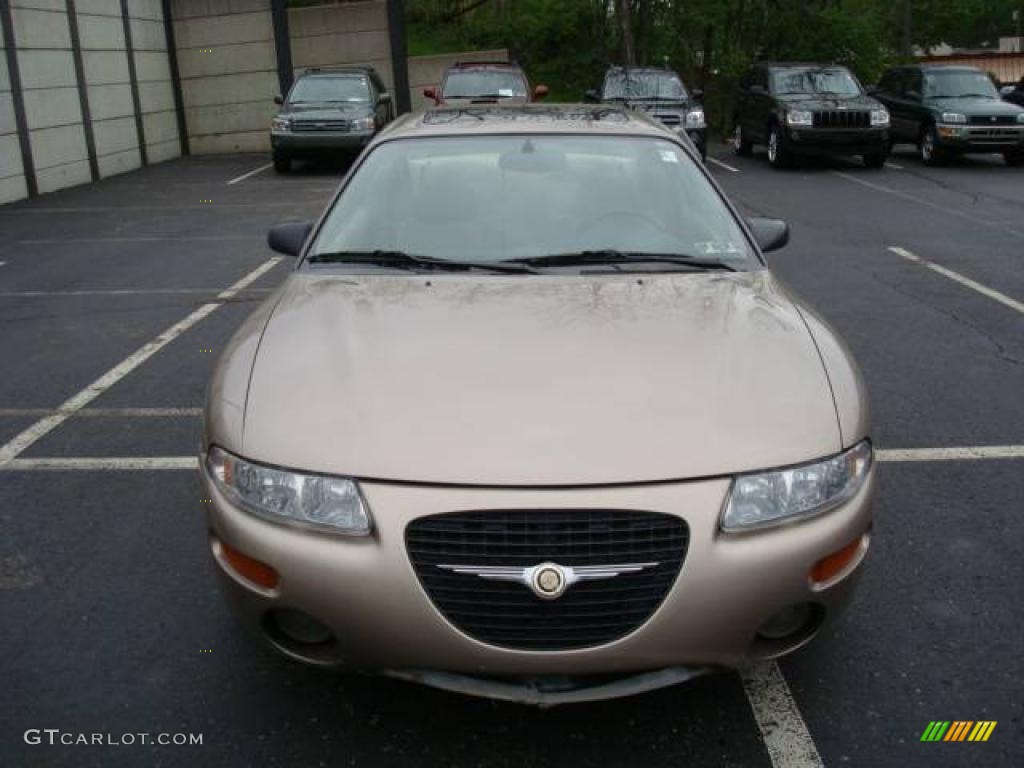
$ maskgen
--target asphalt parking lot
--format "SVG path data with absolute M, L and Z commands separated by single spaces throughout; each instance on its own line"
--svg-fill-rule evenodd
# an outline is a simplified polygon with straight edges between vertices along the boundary
M 788 172 L 772 171 L 762 154 L 738 159 L 720 145 L 711 150 L 712 173 L 746 213 L 787 218 L 793 229 L 791 245 L 769 259 L 777 272 L 821 311 L 849 342 L 863 369 L 872 395 L 874 439 L 883 461 L 872 550 L 855 603 L 840 623 L 796 656 L 740 674 L 723 674 L 631 699 L 542 711 L 472 699 L 385 680 L 343 677 L 289 663 L 241 635 L 220 601 L 208 552 L 199 483 L 188 465 L 199 440 L 198 413 L 217 352 L 289 266 L 265 248 L 265 231 L 276 220 L 316 216 L 343 171 L 337 168 L 304 169 L 283 178 L 264 168 L 266 156 L 189 158 L 0 208 L 0 542 L 0 650 L 6 690 L 0 710 L 0 765 L 161 765 L 726 766 L 1024 766 L 1024 654 L 1024 519 L 1024 173 L 993 158 L 971 158 L 934 170 L 899 152 L 881 172 L 843 161 L 816 162 Z M 26 744 L 22 734 L 32 728 L 78 733 L 203 733 L 202 746 L 55 746 Z M 933 720 L 997 721 L 986 743 L 921 743 L 922 731 Z

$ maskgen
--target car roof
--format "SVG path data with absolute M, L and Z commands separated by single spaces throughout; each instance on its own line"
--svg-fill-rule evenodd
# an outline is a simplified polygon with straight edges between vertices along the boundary
M 614 65 L 609 66 L 606 73 L 615 72 L 631 72 L 652 73 L 677 74 L 674 70 L 662 67 L 648 66 L 625 66 Z
M 319 68 L 309 68 L 300 73 L 297 77 L 314 76 L 348 75 L 355 74 L 367 75 L 376 73 L 375 67 L 365 65 L 352 65 L 350 66 L 343 66 Z
M 456 108 L 440 108 L 405 115 L 392 122 L 373 142 L 403 138 L 479 135 L 516 135 L 547 134 L 582 135 L 623 135 L 650 136 L 672 140 L 673 136 L 660 124 L 643 115 L 619 107 L 595 104 L 529 104 L 512 106 L 496 105 Z
M 503 61 L 496 60 L 492 61 L 457 61 L 448 67 L 449 70 L 498 69 L 506 69 L 510 70 L 521 71 L 521 66 L 517 63 L 513 61 Z
M 824 69 L 837 68 L 848 69 L 847 65 L 832 62 L 798 61 L 763 61 L 758 63 L 754 66 L 758 66 L 775 69 L 800 68 L 819 68 Z

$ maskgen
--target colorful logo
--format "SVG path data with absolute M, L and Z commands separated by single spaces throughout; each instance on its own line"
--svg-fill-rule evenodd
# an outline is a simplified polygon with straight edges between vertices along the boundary
M 930 721 L 919 741 L 926 742 L 944 741 L 957 742 L 967 741 L 976 742 L 988 741 L 998 721 Z

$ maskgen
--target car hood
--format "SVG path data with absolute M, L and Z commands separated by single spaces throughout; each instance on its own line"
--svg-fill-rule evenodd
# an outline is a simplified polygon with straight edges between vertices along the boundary
M 278 117 L 297 118 L 313 120 L 322 119 L 339 119 L 337 118 L 353 119 L 373 114 L 372 107 L 366 103 L 356 103 L 354 104 L 326 104 L 302 106 L 292 106 L 280 112 Z
M 833 97 L 805 94 L 788 94 L 777 96 L 778 100 L 793 109 L 810 110 L 834 110 L 838 109 L 861 110 L 881 109 L 881 104 L 872 97 L 864 95 L 849 97 Z
M 359 477 L 440 483 L 503 485 L 582 485 L 704 477 L 802 462 L 837 452 L 841 447 L 837 416 L 826 372 L 800 312 L 767 270 L 748 273 L 688 273 L 609 276 L 375 275 L 292 273 L 265 331 L 252 370 L 241 445 L 247 458 L 288 467 Z
M 1012 116 L 1021 113 L 1024 109 L 1018 106 L 1000 99 L 972 97 L 968 98 L 953 98 L 929 99 L 928 104 L 939 111 L 955 111 L 971 116 L 1003 116 L 1008 115 Z

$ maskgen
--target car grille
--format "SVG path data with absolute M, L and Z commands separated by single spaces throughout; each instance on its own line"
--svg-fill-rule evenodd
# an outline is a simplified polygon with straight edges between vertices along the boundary
M 316 119 L 296 119 L 293 123 L 292 130 L 296 132 L 312 132 L 321 131 L 346 132 L 350 130 L 350 124 L 348 120 L 340 119 L 314 120 Z
M 813 126 L 817 128 L 865 128 L 870 126 L 870 112 L 866 111 L 842 110 L 829 110 L 813 112 Z
M 989 125 L 993 126 L 1004 125 L 1016 125 L 1016 115 L 985 116 L 971 115 L 968 119 L 969 124 L 974 125 Z
M 456 512 L 415 519 L 406 529 L 406 547 L 419 580 L 437 608 L 451 623 L 473 638 L 493 645 L 526 650 L 561 650 L 596 646 L 621 638 L 642 625 L 661 604 L 678 575 L 687 550 L 689 530 L 683 519 L 667 514 L 631 511 L 575 509 L 569 510 L 515 510 Z M 525 584 L 484 579 L 474 574 L 461 574 L 437 567 L 443 565 L 503 566 L 528 567 L 548 561 L 564 566 L 657 563 L 637 573 L 622 574 L 610 579 L 574 583 L 558 599 L 540 599 Z
M 652 116 L 667 126 L 677 126 L 681 124 L 681 116 L 677 114 L 656 114 Z

